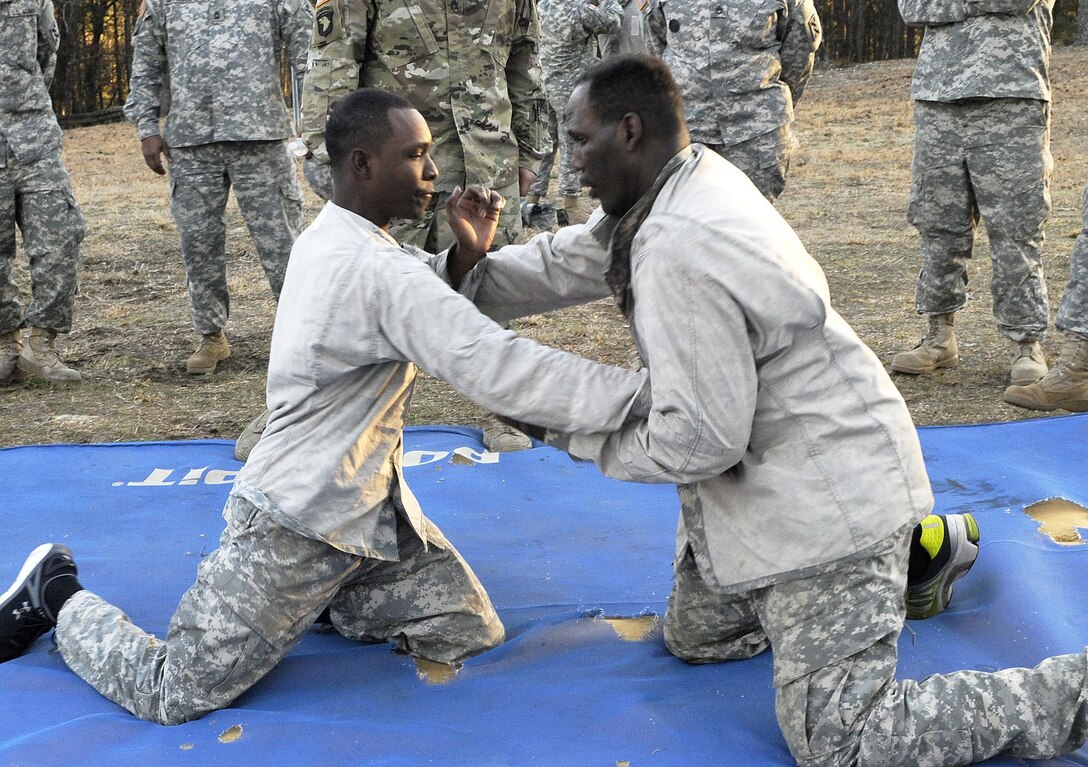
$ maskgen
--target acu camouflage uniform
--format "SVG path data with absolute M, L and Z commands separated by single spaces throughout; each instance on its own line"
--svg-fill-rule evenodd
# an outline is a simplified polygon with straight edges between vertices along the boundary
M 1088 185 L 1083 192 L 1082 206 L 1083 228 L 1075 242 L 1071 258 L 1070 275 L 1055 322 L 1056 327 L 1061 330 L 1073 333 L 1088 342 Z
M 445 200 L 456 185 L 481 184 L 499 191 L 507 200 L 495 241 L 496 247 L 518 240 L 521 233 L 518 168 L 536 168 L 548 147 L 546 101 L 541 88 L 537 44 L 540 34 L 535 2 L 531 0 L 415 0 L 408 3 L 391 0 L 321 0 L 317 3 L 309 66 L 303 86 L 303 138 L 321 163 L 329 162 L 323 139 L 327 113 L 338 98 L 360 87 L 380 87 L 405 97 L 425 118 L 435 141 L 430 153 L 440 172 L 430 210 L 419 221 L 395 221 L 390 231 L 398 241 L 434 252 L 451 245 L 454 240 L 445 217 Z
M 549 106 L 549 128 L 553 142 L 551 150 L 541 163 L 536 180 L 529 191 L 540 198 L 546 196 L 557 151 L 560 161 L 558 188 L 560 195 L 567 197 L 579 197 L 582 188 L 579 176 L 571 167 L 571 146 L 562 115 L 575 83 L 584 71 L 597 62 L 598 35 L 607 35 L 619 29 L 623 11 L 617 0 L 604 0 L 599 6 L 591 5 L 585 0 L 542 0 L 539 5 L 542 32 L 540 55 L 544 84 Z
M 773 202 L 784 189 L 791 155 L 797 145 L 791 129 L 795 108 L 812 74 L 815 54 L 822 40 L 821 24 L 812 0 L 670 0 L 666 7 L 669 32 L 665 58 L 683 91 L 685 112 L 692 141 L 706 145 L 743 170 L 765 197 Z
M 84 235 L 84 222 L 73 193 L 70 179 L 62 160 L 62 136 L 47 89 L 55 68 L 59 37 L 52 0 L 0 0 L 0 230 L 0 335 L 10 333 L 27 324 L 65 334 L 71 329 L 80 245 Z M 19 290 L 12 278 L 16 248 L 16 226 L 21 230 L 32 282 L 32 299 L 24 314 L 19 299 Z
M 626 54 L 663 55 L 667 45 L 667 22 L 663 3 L 658 0 L 624 0 L 621 4 L 623 11 L 623 17 L 619 28 L 610 34 L 601 36 L 598 41 L 603 58 Z
M 916 290 L 916 308 L 920 314 L 952 313 L 966 306 L 967 265 L 979 216 L 985 220 L 991 241 L 993 310 L 1000 335 L 1017 342 L 1041 339 L 1048 323 L 1048 300 L 1041 259 L 1044 224 L 1050 213 L 1049 180 L 1053 162 L 1049 151 L 1050 89 L 1048 73 L 1053 0 L 899 0 L 899 9 L 906 23 L 927 26 L 911 86 L 916 127 L 908 220 L 920 231 L 922 263 Z
M 226 275 L 226 234 L 224 213 L 231 186 L 274 294 L 280 294 L 291 246 L 301 227 L 302 197 L 296 167 L 286 152 L 285 141 L 293 132 L 281 88 L 280 49 L 294 72 L 304 71 L 313 15 L 308 0 L 238 0 L 234 2 L 145 0 L 133 36 L 133 62 L 126 116 L 135 124 L 140 140 L 160 134 L 160 118 L 166 117 L 162 137 L 170 151 L 170 209 L 180 232 L 194 328 L 204 336 L 223 329 L 230 311 Z

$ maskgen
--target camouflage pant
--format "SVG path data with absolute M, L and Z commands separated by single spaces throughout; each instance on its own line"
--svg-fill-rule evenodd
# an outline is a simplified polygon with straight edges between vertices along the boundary
M 170 177 L 170 208 L 181 237 L 181 249 L 186 268 L 193 324 L 198 333 L 209 334 L 225 327 L 229 314 L 229 298 L 226 275 L 226 234 L 225 213 L 229 190 L 233 187 L 236 199 L 273 292 L 278 298 L 294 238 L 301 232 L 302 194 L 294 162 L 288 155 L 283 141 L 254 141 L 250 142 L 222 142 L 190 147 L 171 148 Z
M 1082 204 L 1083 228 L 1074 245 L 1071 258 L 1070 275 L 1056 319 L 1055 324 L 1059 329 L 1077 334 L 1088 341 L 1088 185 L 1083 192 Z
M 74 196 L 70 179 L 58 151 L 25 163 L 18 161 L 4 143 L 0 142 L 0 311 L 0 334 L 8 333 L 27 324 L 66 333 L 71 329 L 74 301 L 76 293 L 80 243 L 84 235 L 84 220 Z M 31 302 L 24 312 L 19 300 L 20 292 L 13 279 L 17 227 L 21 231 L 31 277 Z
M 554 103 L 549 108 L 549 130 L 552 142 L 550 151 L 542 160 L 538 170 L 537 177 L 530 189 L 530 193 L 542 198 L 546 197 L 556 156 L 559 156 L 558 193 L 564 197 L 577 197 L 581 195 L 582 187 L 579 174 L 571 166 L 572 149 L 570 139 L 560 116 L 565 105 L 566 98 L 557 108 Z
M 773 203 L 784 190 L 792 153 L 797 143 L 790 126 L 786 125 L 738 144 L 729 146 L 717 145 L 707 146 L 744 172 L 762 194 Z
M 882 552 L 828 573 L 734 595 L 712 593 L 699 576 L 690 551 L 678 561 L 664 629 L 669 651 L 693 663 L 749 658 L 767 647 L 773 647 L 777 718 L 789 749 L 801 767 L 893 767 L 936 767 L 976 763 L 1004 751 L 1022 758 L 1046 758 L 1078 748 L 1088 735 L 1088 661 L 1083 653 L 1054 657 L 1031 669 L 1009 669 L 992 673 L 967 671 L 931 676 L 921 681 L 895 680 L 898 638 L 902 625 L 910 534 L 894 537 Z
M 108 698 L 143 719 L 163 724 L 180 724 L 227 705 L 264 676 L 284 657 L 327 606 L 335 628 L 344 636 L 364 642 L 394 641 L 398 650 L 442 663 L 454 663 L 501 643 L 504 629 L 484 590 L 469 567 L 433 524 L 427 522 L 427 549 L 399 513 L 397 534 L 401 561 L 391 562 L 357 557 L 289 531 L 244 499 L 231 496 L 223 513 L 228 523 L 217 550 L 200 563 L 196 583 L 184 594 L 163 641 L 134 626 L 120 610 L 87 591 L 74 595 L 60 611 L 55 640 L 69 667 Z
M 958 311 L 967 304 L 968 260 L 971 256 L 979 216 L 986 222 L 991 246 L 993 312 L 1001 336 L 1017 341 L 1041 338 L 1048 324 L 1048 300 L 1041 259 L 1044 225 L 1051 208 L 1049 185 L 1052 163 L 1049 147 L 1049 104 L 1032 99 L 993 99 L 954 103 L 915 101 L 914 111 L 916 129 L 908 219 L 920 232 L 922 265 L 916 286 L 916 309 L 925 315 Z
M 400 243 L 413 245 L 428 252 L 436 253 L 454 245 L 455 238 L 449 225 L 445 205 L 450 195 L 446 192 L 438 192 L 432 199 L 430 206 L 419 220 L 395 219 L 390 225 L 390 234 Z M 497 190 L 507 201 L 501 213 L 492 248 L 497 248 L 520 241 L 522 230 L 519 197 L 519 185 L 517 180 Z

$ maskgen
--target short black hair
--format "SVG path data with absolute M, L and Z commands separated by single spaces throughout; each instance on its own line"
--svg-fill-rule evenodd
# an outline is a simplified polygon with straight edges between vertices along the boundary
M 668 67 L 660 58 L 639 54 L 628 54 L 607 59 L 590 68 L 578 78 L 576 85 L 588 84 L 588 104 L 600 119 L 608 122 L 619 121 L 627 113 L 638 114 L 648 135 L 660 138 L 671 138 L 682 132 L 684 124 L 683 102 L 680 88 Z
M 389 112 L 398 109 L 413 109 L 412 105 L 404 98 L 396 94 L 376 88 L 361 88 L 343 97 L 335 103 L 327 119 L 325 134 L 326 146 L 332 167 L 337 168 L 354 148 L 361 147 L 375 151 L 394 134 Z

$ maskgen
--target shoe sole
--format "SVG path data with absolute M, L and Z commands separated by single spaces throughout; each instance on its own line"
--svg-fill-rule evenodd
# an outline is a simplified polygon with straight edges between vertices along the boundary
M 1088 400 L 1081 399 L 1060 401 L 1055 403 L 1043 403 L 1006 391 L 1002 397 L 1002 401 L 1008 404 L 1027 409 L 1045 412 L 1049 412 L 1060 409 L 1072 412 L 1088 412 Z
M 937 370 L 949 368 L 955 368 L 959 366 L 960 362 L 958 358 L 957 359 L 940 362 L 931 366 L 923 367 L 908 367 L 904 365 L 897 365 L 893 362 L 889 367 L 894 372 L 912 375 L 922 375 L 936 372 Z
M 43 560 L 56 550 L 71 556 L 71 552 L 65 547 L 50 543 L 40 545 L 33 550 L 24 563 L 18 575 L 12 585 L 0 598 L 0 605 L 8 601 L 19 589 L 23 588 L 31 572 L 39 566 Z
M 946 515 L 946 533 L 954 540 L 964 540 L 963 545 L 957 546 L 956 555 L 940 573 L 938 582 L 936 604 L 930 602 L 924 611 L 910 616 L 911 619 L 926 619 L 934 616 L 945 610 L 951 600 L 954 583 L 966 575 L 977 560 L 979 552 L 977 523 L 971 514 Z M 970 518 L 975 534 L 975 541 L 971 540 L 964 518 Z M 918 587 L 919 591 L 928 591 L 928 587 L 935 582 L 931 581 Z

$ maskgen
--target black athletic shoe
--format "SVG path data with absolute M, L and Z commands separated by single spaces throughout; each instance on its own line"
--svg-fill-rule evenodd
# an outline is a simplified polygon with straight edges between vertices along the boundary
M 46 588 L 54 578 L 68 575 L 75 576 L 77 572 L 70 550 L 61 544 L 52 543 L 39 546 L 29 555 L 12 586 L 0 598 L 0 664 L 18 657 L 28 650 L 37 639 L 56 625 L 56 616 L 51 613 L 45 603 L 44 596 Z

